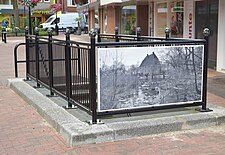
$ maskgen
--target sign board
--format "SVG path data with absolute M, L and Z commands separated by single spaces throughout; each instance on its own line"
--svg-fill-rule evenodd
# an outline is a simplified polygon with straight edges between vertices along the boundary
M 113 48 L 98 48 L 98 73 L 97 77 L 98 81 L 98 112 L 112 111 L 119 110 L 158 106 L 184 104 L 191 104 L 195 102 L 202 102 L 203 72 L 203 63 L 204 45 L 189 45 L 185 46 L 172 46 L 150 47 L 135 47 Z

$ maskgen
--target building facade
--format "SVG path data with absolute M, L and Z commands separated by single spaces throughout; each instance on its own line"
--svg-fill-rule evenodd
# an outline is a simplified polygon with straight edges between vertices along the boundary
M 76 12 L 77 5 L 78 6 L 82 4 L 83 3 L 78 0 L 41 0 L 38 4 L 38 5 L 33 8 L 31 8 L 31 14 L 33 26 L 37 26 L 41 23 L 45 21 L 53 14 L 50 10 L 50 5 L 55 4 L 57 3 L 62 5 L 62 11 L 58 13 L 60 14 L 61 13 L 72 12 Z M 8 23 L 7 27 L 13 27 L 14 25 L 14 11 L 13 7 L 12 0 L 0 0 L 0 26 L 4 21 L 8 21 Z M 19 4 L 18 7 L 19 14 L 20 18 L 20 27 L 23 27 L 28 24 L 28 8 Z
M 123 34 L 136 34 L 136 27 L 141 27 L 141 35 L 157 36 L 161 37 L 165 37 L 165 28 L 168 27 L 171 29 L 171 37 L 182 38 L 203 38 L 202 30 L 206 27 L 210 28 L 211 32 L 209 39 L 209 67 L 217 70 L 218 71 L 225 72 L 225 46 L 224 42 L 225 38 L 225 0 L 153 0 L 101 0 L 96 2 L 90 1 L 86 6 L 78 7 L 78 10 L 81 11 L 88 10 L 89 15 L 97 14 L 99 17 L 99 21 L 98 25 L 101 29 L 101 33 L 114 33 L 114 28 L 119 26 L 119 32 Z M 89 22 L 91 23 L 89 28 L 96 28 L 96 24 L 92 23 L 95 21 L 91 20 Z

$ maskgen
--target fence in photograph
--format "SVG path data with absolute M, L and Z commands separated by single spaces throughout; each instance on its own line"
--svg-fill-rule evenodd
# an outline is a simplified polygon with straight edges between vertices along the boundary
M 159 109 L 201 105 L 201 111 L 207 111 L 206 102 L 208 43 L 207 45 L 208 31 L 205 31 L 205 39 L 173 39 L 168 37 L 170 31 L 166 31 L 166 38 L 158 38 L 136 35 L 138 36 L 119 35 L 117 28 L 114 35 L 98 34 L 96 43 L 96 31 L 90 31 L 90 43 L 74 41 L 70 40 L 70 33 L 66 30 L 66 40 L 53 39 L 51 30 L 48 37 L 40 37 L 37 30 L 35 35 L 28 35 L 28 29 L 26 32 L 26 75 L 27 79 L 32 79 L 36 81 L 36 87 L 44 86 L 49 89 L 49 96 L 56 94 L 61 96 L 67 100 L 69 109 L 74 104 L 92 115 L 92 123 L 97 123 L 97 119 L 106 115 L 118 114 L 136 112 Z M 15 64 L 25 62 L 23 61 L 18 61 L 15 55 Z M 17 66 L 15 66 L 16 76 L 18 76 L 17 70 Z

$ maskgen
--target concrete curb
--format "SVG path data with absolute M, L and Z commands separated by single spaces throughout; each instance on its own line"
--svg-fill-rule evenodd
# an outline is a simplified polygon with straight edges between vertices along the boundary
M 211 105 L 211 109 L 213 109 L 213 112 L 203 113 L 195 113 L 180 115 L 166 117 L 152 118 L 130 121 L 124 121 L 102 124 L 90 125 L 87 123 L 83 122 L 78 119 L 61 107 L 29 85 L 21 79 L 10 79 L 8 80 L 10 88 L 16 92 L 20 96 L 28 103 L 33 106 L 36 110 L 46 121 L 62 135 L 66 142 L 68 146 L 73 146 L 85 144 L 96 143 L 110 141 L 121 140 L 133 137 L 162 133 L 176 131 L 195 129 L 221 125 L 225 125 L 225 108 L 220 107 Z

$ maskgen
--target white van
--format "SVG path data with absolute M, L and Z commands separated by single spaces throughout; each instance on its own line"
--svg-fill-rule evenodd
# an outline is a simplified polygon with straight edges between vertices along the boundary
M 76 18 L 78 18 L 82 16 L 84 14 L 74 13 L 70 13 L 66 14 L 58 14 L 57 17 L 58 21 L 58 25 L 57 23 L 59 29 L 74 28 L 78 29 L 78 21 L 77 23 Z M 42 28 L 46 29 L 50 28 L 55 29 L 56 21 L 56 15 L 53 15 L 49 17 L 45 22 L 41 24 Z M 82 26 L 84 24 L 81 24 L 81 28 Z M 83 21 L 80 22 L 83 23 Z

